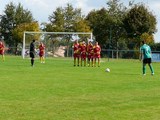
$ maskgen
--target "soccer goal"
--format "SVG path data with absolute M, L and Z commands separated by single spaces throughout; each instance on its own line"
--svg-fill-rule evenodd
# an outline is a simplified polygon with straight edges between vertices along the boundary
M 29 56 L 29 48 L 30 42 L 34 39 L 36 40 L 35 44 L 37 49 L 36 53 L 38 57 L 38 48 L 39 42 L 43 42 L 45 45 L 45 55 L 46 57 L 50 56 L 55 57 L 68 57 L 72 56 L 72 47 L 73 43 L 75 40 L 82 41 L 86 41 L 86 42 L 91 40 L 92 41 L 93 41 L 93 37 L 92 32 L 41 32 L 25 31 L 23 35 L 23 39 L 22 54 L 23 59 L 28 56 Z

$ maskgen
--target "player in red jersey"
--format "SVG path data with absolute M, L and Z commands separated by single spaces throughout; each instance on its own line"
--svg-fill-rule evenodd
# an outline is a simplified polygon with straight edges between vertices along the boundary
M 39 49 L 39 53 L 40 61 L 41 63 L 45 63 L 45 57 L 44 59 L 45 51 L 45 45 L 41 42 L 40 41 Z
M 90 40 L 87 46 L 87 56 L 88 62 L 88 66 L 90 66 L 90 60 L 92 63 L 91 63 L 93 67 L 93 61 L 94 54 L 93 49 L 93 45 L 91 41 Z
M 100 67 L 100 56 L 101 48 L 98 44 L 98 42 L 96 42 L 94 48 L 93 46 L 94 52 L 94 66 L 96 66 L 96 61 L 98 58 L 98 67 Z
M 4 53 L 5 49 L 5 47 L 2 41 L 0 41 L 0 55 L 2 55 L 2 60 L 5 61 Z
M 74 66 L 76 66 L 76 59 L 77 61 L 77 66 L 79 66 L 79 62 L 80 54 L 80 47 L 78 41 L 77 39 L 73 45 L 74 55 L 73 54 L 74 58 Z
M 86 44 L 83 40 L 81 47 L 80 45 L 81 57 L 81 65 L 82 67 L 82 62 L 84 62 L 84 66 L 86 66 L 86 53 L 87 51 Z

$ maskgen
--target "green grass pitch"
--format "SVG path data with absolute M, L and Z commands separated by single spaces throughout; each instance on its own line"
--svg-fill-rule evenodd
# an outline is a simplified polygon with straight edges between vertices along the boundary
M 160 63 L 152 63 L 155 70 L 155 75 L 151 77 L 149 68 L 147 65 L 147 72 L 146 76 L 142 76 L 142 65 L 140 61 L 136 60 L 112 60 L 102 59 L 101 67 L 73 67 L 73 58 L 47 58 L 45 64 L 41 64 L 38 59 L 36 59 L 34 68 L 30 66 L 30 59 L 27 58 L 23 60 L 21 57 L 7 56 L 5 62 L 0 61 L 0 120 L 160 120 Z M 111 72 L 109 73 L 105 72 L 105 68 L 110 68 Z

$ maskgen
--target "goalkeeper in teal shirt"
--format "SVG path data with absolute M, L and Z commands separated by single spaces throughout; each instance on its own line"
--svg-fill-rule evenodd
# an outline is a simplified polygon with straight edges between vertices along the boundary
M 143 75 L 146 75 L 146 64 L 148 64 L 151 71 L 151 75 L 154 75 L 154 71 L 153 67 L 151 63 L 152 63 L 151 56 L 152 58 L 151 53 L 152 55 L 150 46 L 145 43 L 145 41 L 142 41 L 142 45 L 143 44 L 140 48 L 140 60 L 144 59 L 143 60 L 143 67 L 142 72 L 143 70 Z

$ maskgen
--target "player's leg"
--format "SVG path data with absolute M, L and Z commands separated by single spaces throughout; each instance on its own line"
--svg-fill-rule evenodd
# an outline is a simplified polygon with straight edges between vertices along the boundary
M 73 56 L 74 56 L 74 66 L 76 66 L 76 61 L 78 58 L 78 56 L 75 52 Z
M 84 66 L 86 66 L 86 57 L 87 57 L 85 52 L 83 55 Z
M 35 65 L 34 64 L 34 58 L 31 58 L 31 66 Z
M 45 58 L 43 54 L 42 59 L 42 63 L 45 63 Z
M 74 66 L 76 66 L 76 57 L 74 55 Z
M 42 63 L 42 57 L 40 55 L 40 63 Z
M 93 64 L 94 59 L 92 57 L 91 60 L 92 67 L 94 66 L 94 62 Z
M 82 66 L 83 59 L 81 55 L 81 59 L 80 64 Z
M 152 76 L 154 74 L 154 70 L 152 64 L 150 64 L 152 63 L 148 64 L 150 68 Z
M 146 73 L 146 63 L 143 63 L 142 72 L 143 70 L 143 75 L 147 74 Z
M 80 64 L 82 67 L 83 58 L 83 54 L 80 54 Z
M 84 66 L 86 66 L 86 56 L 84 59 Z
M 34 64 L 34 53 L 31 52 L 30 54 L 31 60 L 31 66 L 35 65 Z
M 42 59 L 41 52 L 39 52 L 39 57 L 40 63 L 42 63 Z
M 41 63 L 44 63 L 44 60 L 42 55 L 41 58 Z
M 88 67 L 90 67 L 90 58 L 89 57 L 87 58 L 88 62 Z
M 87 58 L 87 62 L 89 68 L 91 60 L 91 55 L 88 53 Z
M 96 67 L 96 60 L 97 58 L 95 56 L 94 63 L 94 67 Z
M 2 56 L 2 61 L 5 61 L 5 57 L 3 53 Z
M 153 74 L 154 76 L 154 71 L 153 67 L 151 63 L 151 58 L 148 59 L 148 64 L 150 68 L 152 76 Z
M 148 63 L 147 59 L 143 59 L 142 69 L 143 75 L 146 75 L 146 64 Z
M 78 55 L 77 60 L 77 66 L 79 66 L 79 59 L 80 59 Z
M 45 63 L 45 57 L 43 55 L 43 63 Z
M 98 56 L 98 67 L 100 67 L 100 58 Z
M 89 58 L 87 54 L 87 64 L 89 67 Z
M 4 52 L 2 51 L 0 51 L 0 55 L 2 55 L 2 61 L 5 61 Z

